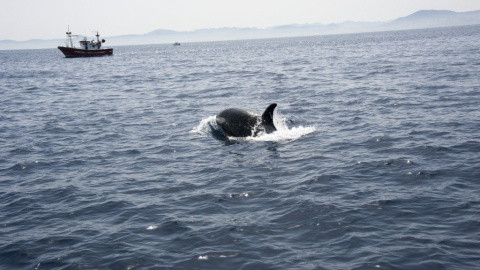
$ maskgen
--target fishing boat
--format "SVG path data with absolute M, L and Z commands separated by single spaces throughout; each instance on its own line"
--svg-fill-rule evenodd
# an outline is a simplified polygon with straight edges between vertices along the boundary
M 91 57 L 111 55 L 113 54 L 113 48 L 102 48 L 102 43 L 106 43 L 104 39 L 100 40 L 98 31 L 96 32 L 96 36 L 97 40 L 88 41 L 86 37 L 82 40 L 79 41 L 79 47 L 75 47 L 72 38 L 79 37 L 76 35 L 72 35 L 68 28 L 66 33 L 67 37 L 65 42 L 66 46 L 58 46 L 58 48 L 67 58 L 80 57 Z

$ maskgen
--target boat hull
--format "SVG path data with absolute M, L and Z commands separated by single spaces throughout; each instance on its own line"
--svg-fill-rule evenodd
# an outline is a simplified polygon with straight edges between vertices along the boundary
M 59 46 L 58 45 L 58 49 L 64 54 L 66 58 L 85 57 L 92 57 L 105 56 L 112 55 L 113 53 L 113 49 L 111 48 L 101 49 L 89 50 L 74 48 Z

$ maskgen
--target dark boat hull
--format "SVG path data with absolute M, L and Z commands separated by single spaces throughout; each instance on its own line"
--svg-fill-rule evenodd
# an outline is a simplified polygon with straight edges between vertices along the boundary
M 89 50 L 75 48 L 65 47 L 59 46 L 58 48 L 67 58 L 82 57 L 91 57 L 106 56 L 111 55 L 113 54 L 113 50 L 112 48 Z

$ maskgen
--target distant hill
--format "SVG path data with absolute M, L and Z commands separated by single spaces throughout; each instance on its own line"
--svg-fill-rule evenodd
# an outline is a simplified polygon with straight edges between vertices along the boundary
M 192 31 L 177 31 L 160 29 L 141 35 L 126 35 L 110 37 L 104 37 L 107 41 L 106 46 L 154 44 L 182 42 L 194 42 L 228 40 L 257 39 L 262 38 L 289 37 L 352 33 L 365 32 L 386 31 L 443 27 L 480 24 L 480 11 L 461 12 L 457 12 L 445 10 L 421 10 L 408 16 L 399 18 L 388 22 L 346 22 L 335 24 L 297 24 L 276 26 L 264 29 L 252 28 L 225 28 L 203 29 Z M 55 40 L 34 40 L 22 41 L 0 40 L 0 50 L 25 49 L 54 48 L 65 43 L 63 39 L 57 39 Z
M 415 29 L 425 28 L 444 27 L 454 26 L 469 25 L 480 24 L 480 11 L 460 12 L 456 12 L 445 10 L 422 10 L 412 14 L 408 16 L 399 18 L 389 23 L 385 23 L 382 27 L 386 29 L 392 30 Z

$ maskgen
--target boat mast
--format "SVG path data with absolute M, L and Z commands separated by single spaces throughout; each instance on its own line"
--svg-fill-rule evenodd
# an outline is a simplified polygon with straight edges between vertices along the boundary
M 72 42 L 72 37 L 76 37 L 78 36 L 76 35 L 72 35 L 74 36 L 70 35 L 72 34 L 69 30 L 69 26 L 68 24 L 68 29 L 66 33 L 67 37 L 67 39 L 66 43 L 67 47 L 69 47 L 74 48 L 73 41 Z

